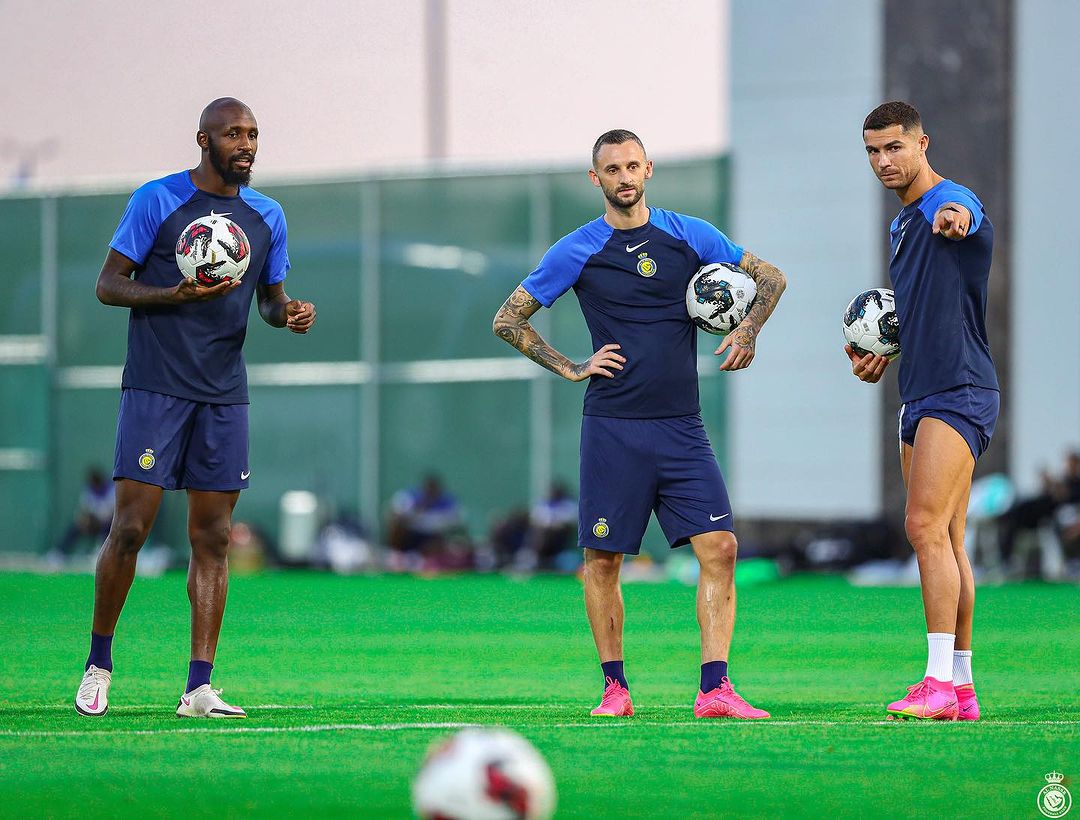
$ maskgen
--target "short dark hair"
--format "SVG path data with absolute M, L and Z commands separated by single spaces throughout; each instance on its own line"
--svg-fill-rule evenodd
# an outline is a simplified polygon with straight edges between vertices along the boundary
M 880 105 L 871 112 L 864 121 L 863 130 L 881 130 L 894 125 L 900 125 L 905 132 L 920 130 L 922 126 L 920 114 L 914 106 L 902 101 L 890 101 Z
M 639 137 L 631 131 L 623 129 L 614 129 L 606 132 L 599 137 L 594 144 L 592 151 L 592 160 L 595 165 L 598 154 L 602 146 L 607 145 L 616 145 L 631 141 L 635 142 L 645 151 L 644 145 Z

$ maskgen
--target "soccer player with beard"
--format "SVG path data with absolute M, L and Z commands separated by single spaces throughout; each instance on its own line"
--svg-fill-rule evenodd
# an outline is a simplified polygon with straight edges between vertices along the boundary
M 700 416 L 697 368 L 697 333 L 685 306 L 685 291 L 694 273 L 705 263 L 732 263 L 747 271 L 757 282 L 757 297 L 745 320 L 723 340 L 715 354 L 727 354 L 719 369 L 733 372 L 751 365 L 759 331 L 774 309 L 787 281 L 779 270 L 736 245 L 706 221 L 645 205 L 645 184 L 654 169 L 639 138 L 627 130 L 605 132 L 593 145 L 591 182 L 605 194 L 605 214 L 558 241 L 497 312 L 493 331 L 536 363 L 571 381 L 590 380 L 584 399 L 580 457 L 579 543 L 585 550 L 584 578 L 586 609 L 606 684 L 596 716 L 631 716 L 633 707 L 623 666 L 623 606 L 619 578 L 624 555 L 638 553 L 650 515 L 654 512 L 672 548 L 690 543 L 701 565 L 696 606 L 701 638 L 701 676 L 693 713 L 698 717 L 765 718 L 769 714 L 746 703 L 731 686 L 727 664 L 735 613 L 734 571 L 737 546 L 728 494 Z M 528 321 L 541 306 L 549 307 L 571 287 L 576 293 L 596 351 L 586 362 L 574 363 L 546 343 Z
M 888 102 L 871 111 L 863 123 L 864 145 L 872 168 L 884 186 L 898 194 L 902 208 L 890 227 L 891 250 L 890 277 L 894 287 L 902 354 L 898 376 L 902 405 L 899 415 L 900 459 L 907 495 L 904 527 L 918 559 L 928 640 L 928 660 L 924 678 L 909 688 L 906 696 L 886 706 L 889 714 L 923 719 L 978 720 L 980 713 L 971 671 L 974 580 L 964 545 L 965 522 L 974 465 L 989 444 L 999 411 L 999 387 L 987 339 L 985 317 L 994 228 L 974 192 L 936 173 L 925 157 L 929 142 L 917 110 L 905 102 Z M 882 357 L 857 355 L 849 345 L 845 347 L 855 375 L 865 382 L 878 383 L 889 361 Z
M 134 577 L 137 556 L 155 520 L 165 490 L 187 489 L 191 556 L 187 586 L 191 609 L 191 652 L 188 679 L 177 707 L 178 716 L 243 719 L 245 711 L 225 703 L 209 683 L 225 605 L 228 582 L 227 552 L 232 512 L 241 490 L 248 486 L 248 400 L 246 370 L 242 353 L 250 304 L 256 293 L 260 315 L 269 325 L 305 334 L 316 320 L 313 304 L 288 297 L 282 287 L 289 265 L 284 214 L 276 202 L 248 187 L 258 144 L 259 130 L 251 110 L 238 100 L 223 97 L 210 103 L 201 114 L 196 140 L 202 151 L 199 166 L 144 184 L 131 197 L 98 278 L 96 292 L 101 303 L 130 308 L 127 361 L 124 369 L 115 454 L 116 510 L 109 533 L 98 555 L 90 652 L 74 704 L 79 715 L 100 716 L 107 711 L 112 669 L 111 646 L 114 630 Z M 229 219 L 248 237 L 250 262 L 244 278 L 205 287 L 181 275 L 175 259 L 178 240 L 194 220 L 210 215 Z

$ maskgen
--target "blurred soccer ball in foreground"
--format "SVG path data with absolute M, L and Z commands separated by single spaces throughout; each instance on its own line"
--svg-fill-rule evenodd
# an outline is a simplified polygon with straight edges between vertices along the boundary
M 184 276 L 204 286 L 212 286 L 228 280 L 240 279 L 249 267 L 251 254 L 249 241 L 241 227 L 224 215 L 212 214 L 192 221 L 182 232 L 177 242 L 175 255 L 178 267 Z
M 756 296 L 756 285 L 753 279 L 738 267 L 727 263 L 706 265 L 698 270 L 689 283 L 686 294 L 686 303 L 688 312 L 695 325 L 712 334 L 726 335 L 744 319 Z
M 446 820 L 521 820 L 552 817 L 557 803 L 554 780 L 548 765 L 538 751 L 525 739 L 506 729 L 464 729 L 432 748 L 414 781 L 412 793 L 414 810 L 419 817 Z
M 859 294 L 848 304 L 843 317 L 843 330 L 845 338 L 857 354 L 864 355 L 871 353 L 893 359 L 900 355 L 899 320 L 896 312 L 893 290 L 876 287 Z

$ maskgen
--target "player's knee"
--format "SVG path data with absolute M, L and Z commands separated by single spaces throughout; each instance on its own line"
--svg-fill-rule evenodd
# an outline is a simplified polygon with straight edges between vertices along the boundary
M 917 507 L 907 509 L 905 516 L 905 532 L 909 541 L 916 550 L 931 549 L 937 546 L 942 546 L 952 550 L 951 542 L 948 536 L 947 523 L 941 521 L 940 517 L 927 510 Z
M 706 571 L 732 571 L 736 562 L 738 545 L 735 535 L 730 532 L 718 532 L 709 534 L 696 544 L 695 552 L 699 562 Z
M 588 579 L 600 582 L 610 582 L 618 579 L 624 555 L 623 554 L 590 549 L 586 549 L 584 566 L 583 571 Z
M 150 530 L 150 524 L 136 517 L 118 515 L 111 527 L 108 538 L 110 547 L 124 553 L 137 553 L 146 541 Z
M 230 537 L 231 523 L 228 519 L 189 525 L 189 537 L 193 551 L 205 556 L 222 559 L 226 556 Z

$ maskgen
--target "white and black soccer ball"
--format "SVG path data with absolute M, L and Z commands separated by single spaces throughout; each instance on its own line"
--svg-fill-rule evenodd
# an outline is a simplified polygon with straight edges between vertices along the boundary
M 846 340 L 857 354 L 864 355 L 871 353 L 893 359 L 900 355 L 899 321 L 895 306 L 894 291 L 883 288 L 874 288 L 859 294 L 848 304 L 843 317 L 843 332 Z
M 743 320 L 750 309 L 756 296 L 756 285 L 753 279 L 737 266 L 726 263 L 718 263 L 702 266 L 692 278 L 686 291 L 686 304 L 689 315 L 696 326 L 710 333 L 724 335 L 730 332 Z
M 413 808 L 418 817 L 445 820 L 527 820 L 552 817 L 556 806 L 556 791 L 553 776 L 544 758 L 527 740 L 507 729 L 463 729 L 432 748 L 413 783 L 412 790 Z
M 182 274 L 204 286 L 213 286 L 222 282 L 241 279 L 250 264 L 251 252 L 250 244 L 243 229 L 225 215 L 219 215 L 212 213 L 207 216 L 199 217 L 190 223 L 180 234 L 175 250 L 177 264 Z

